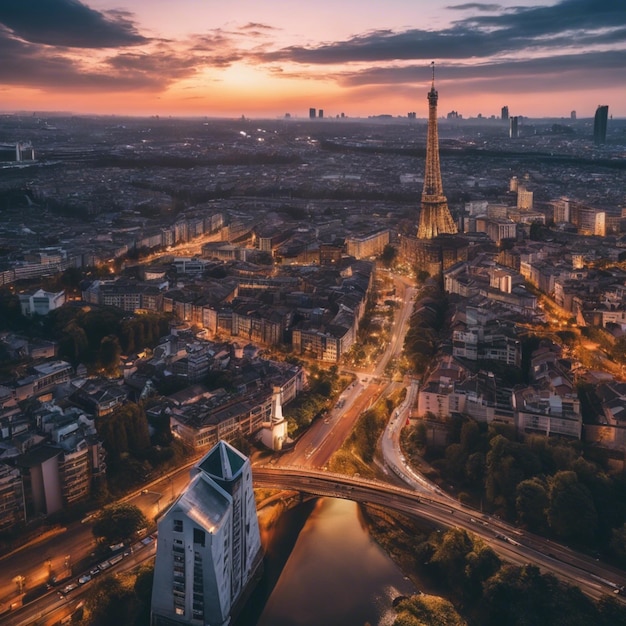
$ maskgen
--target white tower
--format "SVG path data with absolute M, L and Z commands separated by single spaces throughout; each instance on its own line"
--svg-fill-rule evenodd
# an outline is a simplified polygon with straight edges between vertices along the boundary
M 281 393 L 281 388 L 276 385 L 273 389 L 271 408 L 271 415 L 270 422 L 263 424 L 263 429 L 261 432 L 261 442 L 267 447 L 275 451 L 280 451 L 288 438 L 287 421 L 283 416 L 282 412 Z
M 158 526 L 158 538 L 151 606 L 151 626 L 172 626 L 176 624 L 226 626 L 240 607 L 262 567 L 262 549 L 252 483 L 250 460 L 224 441 L 220 441 L 191 470 L 192 477 L 188 486 L 160 520 Z

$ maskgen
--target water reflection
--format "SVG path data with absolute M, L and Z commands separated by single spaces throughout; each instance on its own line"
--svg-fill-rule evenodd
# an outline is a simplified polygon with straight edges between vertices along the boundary
M 357 504 L 349 501 L 325 498 L 317 501 L 309 511 L 300 507 L 283 515 L 280 522 L 266 537 L 266 580 L 262 583 L 269 598 L 257 623 L 261 626 L 361 626 L 368 623 L 374 626 L 392 624 L 395 614 L 391 606 L 394 597 L 414 593 L 415 589 L 381 548 L 370 538 L 360 516 Z M 292 544 L 293 548 L 286 562 L 281 557 L 281 546 Z M 240 626 L 255 624 L 249 615 L 237 621 Z M 284 565 L 277 581 L 274 566 L 281 559 Z M 252 602 L 260 609 L 259 594 Z M 299 517 L 304 512 L 305 520 Z

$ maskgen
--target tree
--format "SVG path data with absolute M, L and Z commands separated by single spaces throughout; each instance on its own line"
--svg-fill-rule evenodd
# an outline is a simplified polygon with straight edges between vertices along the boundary
M 437 564 L 442 574 L 453 589 L 462 590 L 465 582 L 465 573 L 466 555 L 474 549 L 473 541 L 465 529 L 451 528 L 442 535 L 434 551 L 431 559 L 431 563 Z
M 540 531 L 544 529 L 546 525 L 546 512 L 549 502 L 547 489 L 539 478 L 532 478 L 520 482 L 517 486 L 515 503 L 518 521 L 522 525 L 534 532 Z
M 115 335 L 110 335 L 101 340 L 98 356 L 98 360 L 102 368 L 108 372 L 117 374 L 119 367 L 120 358 L 122 351 L 118 339 Z
M 147 520 L 139 508 L 133 505 L 125 503 L 117 503 L 104 508 L 98 515 L 92 527 L 92 531 L 97 540 L 105 544 L 114 543 L 126 540 L 134 535 L 139 529 L 144 528 L 147 524 Z
M 549 479 L 550 491 L 549 495 L 550 501 L 548 511 L 548 520 L 551 528 L 564 539 L 581 540 L 586 541 L 591 540 L 596 530 L 598 519 L 592 496 L 587 487 L 579 482 L 576 473 L 572 471 L 562 471 L 557 473 Z
M 110 575 L 99 579 L 93 583 L 86 596 L 85 607 L 89 615 L 89 626 L 119 626 L 123 624 L 133 624 L 138 607 L 136 597 L 133 590 L 123 585 L 117 577 Z
M 387 244 L 384 248 L 381 257 L 383 264 L 387 269 L 393 266 L 397 256 L 397 251 L 395 247 L 391 245 Z
M 610 544 L 611 549 L 621 564 L 626 564 L 626 524 L 624 524 L 619 528 L 612 529 Z
M 466 626 L 465 620 L 459 615 L 450 601 L 442 597 L 426 595 L 417 595 L 402 600 L 396 608 L 398 614 L 392 626 L 423 626 L 427 624 L 430 626 Z
M 136 455 L 142 455 L 150 445 L 150 438 L 148 424 L 144 409 L 140 405 L 128 402 L 113 413 L 98 419 L 96 425 L 98 433 L 103 440 L 105 448 L 114 462 L 124 454 L 129 452 Z

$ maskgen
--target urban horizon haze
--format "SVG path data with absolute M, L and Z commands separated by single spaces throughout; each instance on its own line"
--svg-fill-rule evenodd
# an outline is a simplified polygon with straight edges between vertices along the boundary
M 286 115 L 307 118 L 310 107 L 324 110 L 325 117 L 366 117 L 376 115 L 406 116 L 411 110 L 426 118 L 425 92 L 430 83 L 430 62 L 437 64 L 437 86 L 441 95 L 439 115 L 455 110 L 465 117 L 500 115 L 501 107 L 507 105 L 512 116 L 568 118 L 573 109 L 579 118 L 592 118 L 598 105 L 609 104 L 609 116 L 626 117 L 626 101 L 619 75 L 626 66 L 626 9 L 616 0 L 504 0 L 496 4 L 472 2 L 461 4 L 421 0 L 389 0 L 384 4 L 347 0 L 341 3 L 242 0 L 217 7 L 206 0 L 117 0 L 4 0 L 0 6 L 0 49 L 4 58 L 12 61 L 0 67 L 1 111 L 64 112 L 91 114 L 274 118 Z

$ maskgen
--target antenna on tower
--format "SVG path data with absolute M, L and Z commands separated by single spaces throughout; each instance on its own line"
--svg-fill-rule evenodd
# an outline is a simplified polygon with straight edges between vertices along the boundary
M 432 87 L 434 90 L 435 74 L 435 62 L 433 61 L 431 62 L 432 74 Z

